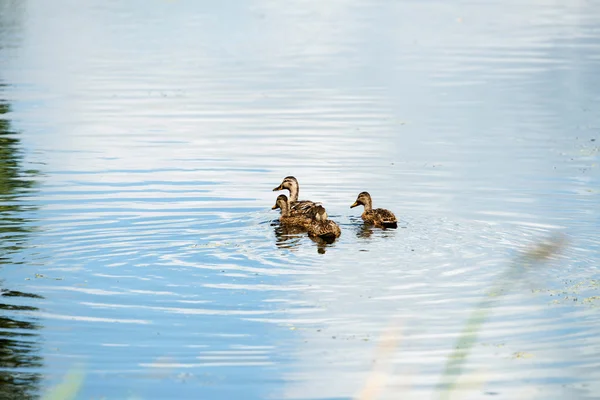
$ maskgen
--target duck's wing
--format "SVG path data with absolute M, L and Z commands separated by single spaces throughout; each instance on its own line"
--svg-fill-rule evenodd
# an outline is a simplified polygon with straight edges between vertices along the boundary
M 304 215 L 291 215 L 293 216 L 282 217 L 281 216 L 280 221 L 283 225 L 299 227 L 308 228 L 312 221 L 312 219 Z
M 378 218 L 379 219 L 384 223 L 396 223 L 397 219 L 395 215 L 390 211 L 386 209 L 379 208 L 379 209 L 374 210 Z
M 334 238 L 340 236 L 341 232 L 340 228 L 335 222 L 331 220 L 325 221 L 313 221 L 309 228 L 309 235 L 323 238 L 330 237 Z
M 317 203 L 307 200 L 301 200 L 293 203 L 291 207 L 291 211 L 293 215 L 305 215 L 311 218 L 313 218 L 315 214 L 314 208 L 321 203 Z
M 331 220 L 329 220 L 327 221 L 330 227 L 329 229 L 335 237 L 339 237 L 341 234 L 341 229 L 339 225 L 333 221 Z

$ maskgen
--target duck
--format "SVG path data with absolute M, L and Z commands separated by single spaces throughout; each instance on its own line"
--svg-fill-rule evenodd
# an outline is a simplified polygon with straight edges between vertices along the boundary
M 290 198 L 289 199 L 291 208 L 290 209 L 291 216 L 305 216 L 312 219 L 315 214 L 315 207 L 319 204 L 309 200 L 298 200 L 299 190 L 299 185 L 297 179 L 293 176 L 286 176 L 280 185 L 273 189 L 273 191 L 278 191 L 286 189 L 289 191 Z
M 276 200 L 275 204 L 272 208 L 272 210 L 281 209 L 281 215 L 279 219 L 280 223 L 285 226 L 290 227 L 300 227 L 305 229 L 308 228 L 313 219 L 305 215 L 291 215 L 291 208 L 290 204 L 286 195 L 279 195 Z
M 381 208 L 373 209 L 371 195 L 367 192 L 361 192 L 354 203 L 349 208 L 353 208 L 360 205 L 364 205 L 364 211 L 361 216 L 365 223 L 369 223 L 381 228 L 397 228 L 397 218 L 391 211 Z
M 326 240 L 334 240 L 341 235 L 341 230 L 338 224 L 333 221 L 328 219 L 327 213 L 324 207 L 320 205 L 317 205 L 314 210 L 315 214 L 313 219 L 311 221 L 310 225 L 308 225 L 308 232 L 309 236 L 313 237 L 317 237 Z

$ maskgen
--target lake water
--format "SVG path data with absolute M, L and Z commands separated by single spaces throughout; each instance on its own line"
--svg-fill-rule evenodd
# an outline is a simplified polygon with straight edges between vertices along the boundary
M 387 2 L 374 0 L 211 2 L 175 1 L 4 1 L 0 2 L 0 304 L 0 394 L 7 399 L 39 399 L 64 382 L 62 398 L 93 399 L 438 399 L 448 394 L 461 399 L 600 399 L 600 153 L 600 3 L 589 1 L 421 1 Z M 274 189 L 287 174 L 299 178 L 300 198 L 322 202 L 343 234 L 333 245 L 319 245 L 304 235 L 284 236 L 276 222 Z M 369 229 L 361 224 L 359 209 L 349 209 L 359 192 L 370 191 L 376 207 L 390 208 L 401 219 L 398 230 Z M 549 237 L 564 244 L 560 251 L 534 249 Z

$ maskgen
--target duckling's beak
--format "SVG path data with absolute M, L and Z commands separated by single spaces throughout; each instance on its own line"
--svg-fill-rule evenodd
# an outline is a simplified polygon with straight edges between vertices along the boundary
M 283 188 L 281 184 L 279 186 L 273 189 L 273 191 L 278 191 L 283 190 Z
M 349 207 L 352 208 L 353 208 L 359 205 L 358 201 L 356 201 Z
M 270 209 L 274 210 L 279 208 L 277 204 L 276 204 Z

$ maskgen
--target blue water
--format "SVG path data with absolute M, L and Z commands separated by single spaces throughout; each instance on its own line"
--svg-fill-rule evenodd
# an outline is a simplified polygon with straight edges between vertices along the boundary
M 594 2 L 561 4 L 549 2 L 390 2 L 370 1 L 221 3 L 174 1 L 116 3 L 29 0 L 0 2 L 0 278 L 2 293 L 0 328 L 0 398 L 40 399 L 74 370 L 84 375 L 81 387 L 68 380 L 76 399 L 342 399 L 443 398 L 444 368 L 465 341 L 462 331 L 477 330 L 455 389 L 456 398 L 583 399 L 600 397 L 599 284 L 600 162 L 599 8 Z M 302 234 L 284 236 L 271 209 L 278 193 L 271 191 L 288 174 L 299 178 L 301 198 L 322 202 L 343 233 L 334 244 L 320 245 Z M 364 189 L 372 194 L 375 207 L 390 208 L 400 219 L 399 229 L 383 231 L 362 226 L 359 209 L 349 207 Z M 493 299 L 482 324 L 476 327 L 467 321 L 483 299 Z M 549 238 L 564 238 L 564 247 L 543 254 L 532 250 Z

